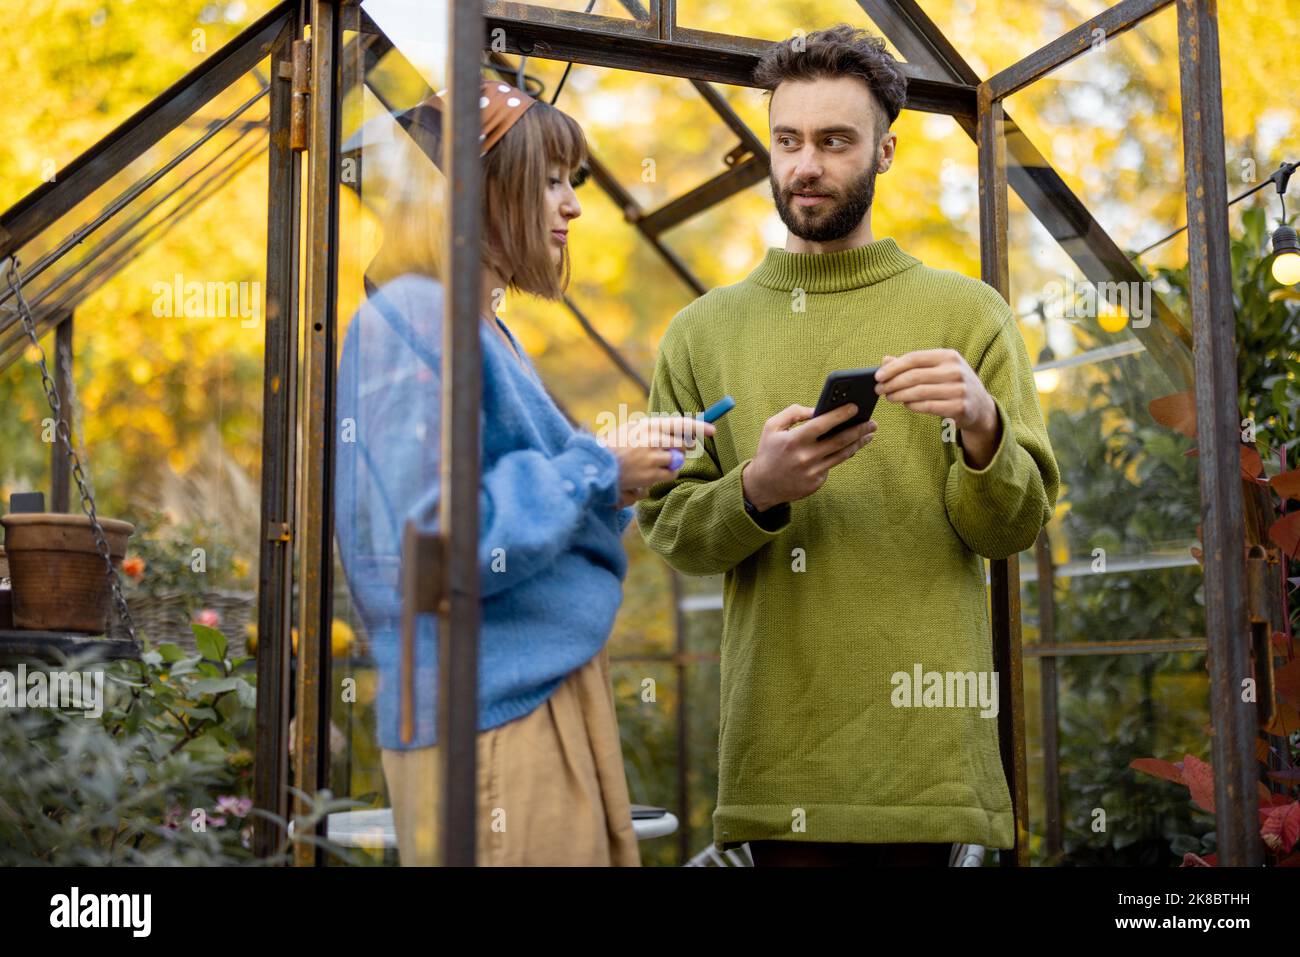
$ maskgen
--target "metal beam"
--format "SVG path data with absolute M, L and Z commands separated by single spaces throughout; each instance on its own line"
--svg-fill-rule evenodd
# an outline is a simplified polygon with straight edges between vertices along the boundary
M 447 294 L 441 407 L 449 414 L 442 432 L 439 526 L 446 541 L 442 604 L 439 617 L 438 706 L 437 729 L 442 765 L 441 841 L 442 863 L 448 866 L 472 866 L 476 863 L 477 783 L 477 689 L 480 606 L 478 563 L 480 456 L 479 420 L 482 388 L 481 305 L 482 166 L 479 155 L 481 52 L 484 33 L 481 11 L 474 4 L 450 4 L 448 19 L 448 110 L 443 147 L 451 200 L 445 235 L 448 269 L 444 285 Z
M 1063 831 L 1061 817 L 1059 706 L 1059 690 L 1056 658 L 1049 655 L 1040 659 L 1040 693 L 1042 732 L 1045 850 L 1049 860 L 1055 859 L 1063 850 Z M 1055 578 L 1050 539 L 1045 528 L 1040 530 L 1035 545 L 1037 570 L 1038 642 L 1024 649 L 1024 657 L 1031 657 L 1036 652 L 1055 644 Z
M 298 520 L 300 572 L 298 615 L 300 633 L 295 702 L 295 757 L 297 786 L 308 794 L 327 786 L 329 779 L 329 709 L 330 657 L 327 650 L 332 619 L 333 529 L 332 491 L 334 435 L 334 395 L 337 310 L 339 145 L 339 43 L 338 6 L 333 0 L 311 0 L 311 57 L 306 200 L 307 210 L 305 309 L 302 418 L 303 454 Z M 321 863 L 316 848 L 303 842 L 294 847 L 294 863 L 300 867 Z M 295 815 L 308 812 L 303 798 L 294 798 Z
M 1240 472 L 1240 419 L 1236 365 L 1234 296 L 1231 269 L 1216 0 L 1179 0 L 1177 10 L 1188 233 L 1188 287 L 1195 351 L 1197 435 L 1200 458 L 1199 478 L 1204 538 L 1204 583 L 1210 678 L 1216 827 L 1220 864 L 1233 867 L 1262 865 L 1263 848 L 1259 830 L 1255 744 L 1257 733 L 1254 702 L 1243 701 L 1242 686 L 1253 675 L 1246 599 L 1244 510 Z
M 288 728 L 290 719 L 291 633 L 296 478 L 298 374 L 298 298 L 301 161 L 290 145 L 292 43 L 301 31 L 295 14 L 288 19 L 272 50 L 268 161 L 268 203 L 261 487 L 261 510 L 257 599 L 259 650 L 257 661 L 258 684 L 253 792 L 254 805 L 287 820 L 289 816 Z M 286 838 L 277 823 L 260 817 L 254 821 L 253 850 L 260 858 L 272 855 Z
M 73 346 L 74 314 L 69 310 L 56 327 L 53 377 L 62 415 L 68 423 L 71 432 L 71 406 L 73 386 Z M 73 464 L 61 441 L 52 441 L 51 446 L 51 512 L 66 513 L 70 511 L 70 470 Z
M 641 216 L 636 221 L 636 225 L 649 236 L 656 237 L 665 231 L 759 182 L 768 177 L 768 162 L 765 157 L 753 156 L 654 210 Z
M 648 35 L 635 20 L 614 20 L 620 27 L 596 30 L 557 15 L 564 11 L 537 12 L 540 8 L 528 7 L 519 17 L 492 15 L 490 11 L 520 6 L 488 3 L 486 22 L 488 43 L 496 36 L 505 52 L 603 67 L 753 87 L 752 74 L 761 54 L 772 42 L 678 29 L 671 41 Z M 974 118 L 975 98 L 973 86 L 933 78 L 932 70 L 912 64 L 901 64 L 909 79 L 907 109 Z
M 993 657 L 995 671 L 1002 676 L 999 687 L 999 743 L 1003 767 L 1012 800 L 1015 824 L 1012 850 L 999 856 L 1003 865 L 1028 866 L 1028 802 L 1021 643 L 1019 556 L 990 561 Z M 1004 299 L 1009 299 L 1006 156 L 1002 104 L 987 97 L 987 88 L 981 85 L 977 131 L 979 178 L 981 272 L 983 281 L 997 290 Z

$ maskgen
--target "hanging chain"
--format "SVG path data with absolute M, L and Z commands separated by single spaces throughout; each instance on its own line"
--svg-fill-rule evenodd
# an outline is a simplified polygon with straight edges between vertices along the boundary
M 7 281 L 17 303 L 17 312 L 27 334 L 37 351 L 39 367 L 48 404 L 54 416 L 56 434 L 65 451 L 78 487 L 82 510 L 89 518 L 97 550 L 104 562 L 109 578 L 114 608 L 121 624 L 132 642 L 137 639 L 132 617 L 124 596 L 101 523 L 98 517 L 92 491 L 79 456 L 72 445 L 68 416 L 64 415 L 55 385 L 49 373 L 44 352 L 38 338 L 33 317 L 23 294 L 21 276 L 18 270 L 20 264 L 16 256 L 9 256 Z M 70 392 L 73 386 L 71 371 L 65 363 L 63 370 Z

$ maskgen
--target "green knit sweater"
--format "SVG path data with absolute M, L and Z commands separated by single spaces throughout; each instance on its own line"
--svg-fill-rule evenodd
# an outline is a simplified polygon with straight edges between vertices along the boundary
M 649 545 L 681 572 L 694 575 L 724 574 L 718 801 L 713 820 L 715 843 L 724 848 L 755 839 L 846 842 L 963 842 L 1001 848 L 1013 846 L 1013 811 L 1000 760 L 984 558 L 1004 558 L 1031 547 L 1056 505 L 1059 474 L 1044 426 L 1027 351 L 1007 304 L 992 287 L 952 271 L 929 268 L 887 238 L 829 255 L 771 250 L 746 280 L 711 291 L 675 315 L 661 345 L 648 405 L 652 413 L 696 413 L 728 393 L 737 404 L 673 481 L 654 485 L 637 509 L 638 524 Z M 765 420 L 793 403 L 814 406 L 829 371 L 879 365 L 882 356 L 943 347 L 959 350 L 995 399 L 1003 433 L 992 460 L 980 471 L 968 466 L 952 424 L 881 399 L 873 416 L 879 428 L 871 444 L 837 467 L 815 494 L 768 512 L 758 525 L 743 508 L 741 473 L 754 454 Z M 977 701 L 981 681 L 993 701 L 992 714 Z

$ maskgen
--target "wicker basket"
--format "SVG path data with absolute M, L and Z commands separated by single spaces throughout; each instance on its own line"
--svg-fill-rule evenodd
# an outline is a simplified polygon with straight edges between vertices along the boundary
M 162 643 L 174 643 L 191 654 L 198 653 L 191 625 L 200 610 L 211 609 L 220 617 L 216 626 L 229 640 L 229 654 L 236 656 L 247 655 L 246 640 L 247 625 L 256 619 L 256 592 L 214 591 L 194 595 L 178 593 L 158 595 L 139 595 L 128 597 L 128 603 L 138 637 L 146 638 L 155 646 Z

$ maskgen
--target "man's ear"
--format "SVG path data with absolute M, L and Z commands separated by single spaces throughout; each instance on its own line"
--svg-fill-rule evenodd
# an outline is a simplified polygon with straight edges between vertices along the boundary
M 881 137 L 881 141 L 877 149 L 877 173 L 887 172 L 892 165 L 894 157 L 897 137 L 892 131 L 888 131 Z

